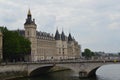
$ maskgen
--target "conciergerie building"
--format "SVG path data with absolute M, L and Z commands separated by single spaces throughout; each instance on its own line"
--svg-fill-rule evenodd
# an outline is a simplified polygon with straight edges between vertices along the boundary
M 63 33 L 59 33 L 59 32 L 57 29 L 55 35 L 51 35 L 50 33 L 45 32 L 37 31 L 37 26 L 35 22 L 35 19 L 32 19 L 32 15 L 30 9 L 28 11 L 27 18 L 24 24 L 24 26 L 25 30 L 19 30 L 19 33 L 29 39 L 31 43 L 31 55 L 29 56 L 29 60 L 32 61 L 48 60 L 56 60 L 67 59 L 71 59 L 80 58 L 81 52 L 81 47 L 78 43 L 71 35 L 71 34 L 70 32 L 68 36 L 67 37 L 64 33 L 64 31 L 61 32 Z

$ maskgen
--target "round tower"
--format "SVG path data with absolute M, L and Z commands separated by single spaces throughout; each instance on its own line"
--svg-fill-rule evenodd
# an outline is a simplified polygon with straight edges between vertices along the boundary
M 31 61 L 36 61 L 37 59 L 37 45 L 36 32 L 37 25 L 35 23 L 35 19 L 32 19 L 32 17 L 30 9 L 28 11 L 26 22 L 24 23 L 25 33 L 25 37 L 29 39 L 31 42 L 31 56 L 30 54 Z
M 36 31 L 37 25 L 35 23 L 35 19 L 32 20 L 32 16 L 30 10 L 29 8 L 26 21 L 24 25 L 25 31 L 25 37 L 28 38 L 32 38 L 30 37 L 35 38 L 36 36 Z

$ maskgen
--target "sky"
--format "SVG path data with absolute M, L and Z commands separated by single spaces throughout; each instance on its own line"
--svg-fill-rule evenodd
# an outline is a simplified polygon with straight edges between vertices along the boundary
M 29 9 L 31 10 L 32 16 L 35 20 L 37 25 L 37 30 L 40 31 L 51 33 L 55 34 L 56 30 L 57 28 L 61 34 L 62 29 L 65 33 L 67 36 L 70 32 L 72 35 L 76 40 L 81 45 L 82 51 L 86 48 L 88 48 L 92 51 L 103 51 L 107 53 L 115 53 L 120 52 L 120 0 L 0 0 L 0 26 L 6 26 L 8 29 L 13 30 L 20 29 L 24 29 L 24 25 L 28 10 Z

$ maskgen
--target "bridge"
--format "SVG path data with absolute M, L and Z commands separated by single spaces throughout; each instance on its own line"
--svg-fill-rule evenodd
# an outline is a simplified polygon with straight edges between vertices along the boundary
M 102 60 L 100 61 L 84 60 L 67 60 L 63 61 L 49 61 L 33 62 L 23 62 L 15 63 L 1 64 L 0 67 L 0 73 L 9 72 L 26 72 L 26 75 L 29 76 L 34 76 L 38 75 L 52 72 L 62 70 L 68 69 L 73 70 L 76 74 L 76 76 L 83 77 L 88 77 L 95 76 L 95 73 L 98 68 L 104 65 L 111 64 L 119 64 L 120 62 L 120 61 L 115 61 L 111 60 L 103 61 Z

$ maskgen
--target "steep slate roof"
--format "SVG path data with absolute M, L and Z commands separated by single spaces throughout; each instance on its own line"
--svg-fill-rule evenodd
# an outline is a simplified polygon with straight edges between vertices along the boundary
M 25 31 L 23 30 L 18 30 L 18 31 L 20 35 L 25 36 Z
M 37 36 L 47 37 L 52 38 L 53 38 L 52 34 L 51 36 L 50 33 L 43 32 L 39 31 L 39 33 L 37 30 Z
M 69 32 L 68 41 L 73 41 L 71 34 Z
M 55 37 L 55 40 L 60 40 L 60 35 L 57 29 L 56 32 L 54 39 Z
M 63 41 L 65 41 L 65 35 L 63 31 L 62 30 L 61 39 Z

